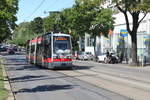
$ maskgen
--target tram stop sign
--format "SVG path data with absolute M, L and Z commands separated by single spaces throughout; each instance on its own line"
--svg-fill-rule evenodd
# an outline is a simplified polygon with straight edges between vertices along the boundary
M 121 37 L 125 37 L 128 36 L 128 31 L 125 29 L 121 29 L 120 31 L 120 35 Z

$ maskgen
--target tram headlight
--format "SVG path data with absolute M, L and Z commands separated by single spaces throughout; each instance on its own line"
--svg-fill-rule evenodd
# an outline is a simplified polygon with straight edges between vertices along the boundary
M 53 59 L 56 59 L 57 57 L 58 56 L 53 56 Z
M 59 58 L 58 55 L 53 55 L 53 59 L 55 59 Z
M 67 56 L 68 59 L 71 59 L 71 56 Z

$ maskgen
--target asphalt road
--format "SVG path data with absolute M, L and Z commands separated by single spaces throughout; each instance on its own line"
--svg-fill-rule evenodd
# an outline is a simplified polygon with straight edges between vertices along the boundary
M 87 61 L 75 61 L 73 70 L 50 70 L 28 64 L 25 60 L 25 56 L 23 55 L 6 55 L 2 57 L 6 58 L 5 59 L 5 62 L 6 70 L 8 74 L 11 84 L 16 100 L 130 100 L 134 99 L 138 100 L 147 100 L 147 97 L 150 97 L 150 68 L 133 68 L 120 65 L 101 64 L 93 62 Z

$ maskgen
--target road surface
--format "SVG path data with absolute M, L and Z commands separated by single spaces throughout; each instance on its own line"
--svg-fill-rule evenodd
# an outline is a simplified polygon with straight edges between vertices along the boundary
M 73 70 L 50 70 L 28 64 L 25 60 L 25 56 L 23 55 L 6 55 L 2 57 L 5 58 L 5 68 L 9 77 L 13 92 L 15 96 L 16 100 L 149 100 L 146 98 L 150 97 L 150 68 L 133 68 L 124 66 L 117 64 L 102 64 L 94 62 L 88 61 L 75 61 L 74 64 Z

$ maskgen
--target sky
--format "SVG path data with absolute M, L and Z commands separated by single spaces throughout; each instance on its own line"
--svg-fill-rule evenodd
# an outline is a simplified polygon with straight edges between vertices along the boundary
M 52 11 L 60 11 L 64 9 L 64 8 L 68 8 L 72 7 L 73 3 L 74 5 L 74 0 L 20 0 L 19 3 L 19 9 L 17 15 L 18 21 L 16 23 L 18 24 L 25 21 L 25 22 L 29 21 L 28 22 L 32 20 L 37 17 L 42 17 L 42 18 L 47 16 L 50 14 L 47 12 Z

